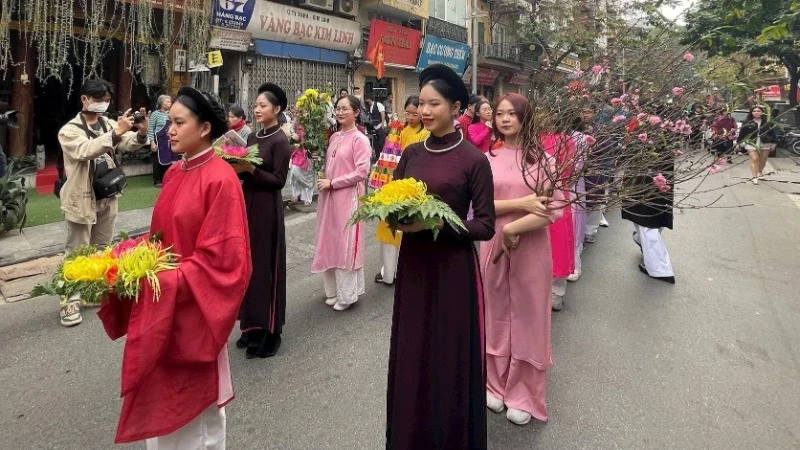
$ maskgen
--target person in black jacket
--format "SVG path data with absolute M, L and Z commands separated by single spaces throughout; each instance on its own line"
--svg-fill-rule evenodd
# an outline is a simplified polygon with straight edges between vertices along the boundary
M 774 126 L 769 121 L 762 106 L 754 106 L 750 111 L 746 121 L 742 125 L 737 140 L 737 146 L 742 147 L 746 150 L 750 159 L 750 164 L 753 184 L 758 184 L 759 179 L 763 178 L 763 173 L 769 154 L 774 147 L 776 142 L 776 135 Z

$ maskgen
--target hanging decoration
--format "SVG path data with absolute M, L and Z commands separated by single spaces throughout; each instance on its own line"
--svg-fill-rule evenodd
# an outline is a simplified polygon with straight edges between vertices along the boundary
M 141 76 L 151 54 L 159 54 L 163 79 L 168 75 L 173 47 L 186 48 L 187 58 L 198 60 L 205 54 L 210 32 L 212 0 L 162 0 L 156 8 L 153 0 L 79 0 L 75 3 L 71 0 L 0 0 L 0 72 L 5 72 L 25 61 L 15 61 L 12 44 L 12 28 L 25 36 L 27 44 L 34 47 L 37 53 L 36 77 L 42 80 L 50 78 L 66 81 L 72 77 L 72 66 L 81 67 L 83 77 L 103 77 L 103 58 L 111 51 L 120 51 L 120 44 L 125 46 L 127 56 L 126 67 L 134 76 Z M 76 29 L 76 17 L 79 21 Z

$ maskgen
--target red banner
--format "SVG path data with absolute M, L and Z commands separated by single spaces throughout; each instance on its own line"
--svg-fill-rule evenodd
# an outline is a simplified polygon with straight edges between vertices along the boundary
M 420 31 L 375 19 L 371 22 L 367 52 L 368 56 L 378 40 L 380 39 L 382 43 L 384 59 L 384 63 L 416 68 L 417 58 L 420 46 L 421 36 Z

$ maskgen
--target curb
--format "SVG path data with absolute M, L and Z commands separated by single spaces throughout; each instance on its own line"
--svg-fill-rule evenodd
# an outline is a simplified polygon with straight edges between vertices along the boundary
M 6 259 L 0 258 L 0 267 L 4 267 L 27 262 L 41 258 L 56 256 L 65 252 L 63 246 L 49 249 L 49 250 L 44 250 L 34 254 L 19 259 L 7 258 Z M 149 224 L 148 226 L 136 228 L 127 232 L 130 237 L 135 238 L 140 236 L 149 232 Z M 283 201 L 284 205 L 293 198 L 290 196 L 283 196 Z M 315 192 L 311 201 L 316 201 L 319 195 Z M 302 213 L 304 212 L 294 209 L 292 210 L 298 213 Z M 118 236 L 112 242 L 119 242 Z

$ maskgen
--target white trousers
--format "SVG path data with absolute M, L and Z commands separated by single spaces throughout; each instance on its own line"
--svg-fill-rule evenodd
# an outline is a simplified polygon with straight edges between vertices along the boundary
M 567 278 L 553 278 L 552 287 L 552 293 L 559 296 L 563 296 L 566 294 L 567 286 Z
M 146 440 L 146 450 L 226 450 L 226 417 L 224 408 L 219 408 L 216 403 L 208 408 L 186 425 L 170 434 Z
M 595 236 L 597 234 L 605 208 L 604 206 L 603 208 L 594 210 L 589 210 L 586 212 L 585 235 Z
M 387 283 L 393 283 L 396 275 L 397 266 L 399 254 L 399 248 L 390 244 L 380 243 L 379 252 L 382 264 L 380 272 L 382 279 Z
M 299 197 L 300 201 L 309 203 L 313 201 L 313 194 L 314 190 L 312 186 L 312 188 L 305 188 L 293 183 L 292 186 L 292 197 Z
M 674 276 L 674 274 L 669 255 L 662 237 L 660 229 L 649 228 L 634 224 L 634 232 L 633 237 L 634 241 L 641 245 L 645 267 L 649 275 L 656 277 L 665 277 Z
M 584 244 L 583 241 L 578 241 L 576 238 L 575 242 L 574 253 L 574 268 L 573 273 L 578 273 L 582 271 L 581 255 L 584 248 Z
M 363 267 L 356 270 L 330 269 L 322 273 L 325 293 L 327 298 L 337 298 L 338 303 L 345 305 L 353 304 L 357 301 L 359 295 L 363 295 L 365 291 L 364 271 Z

